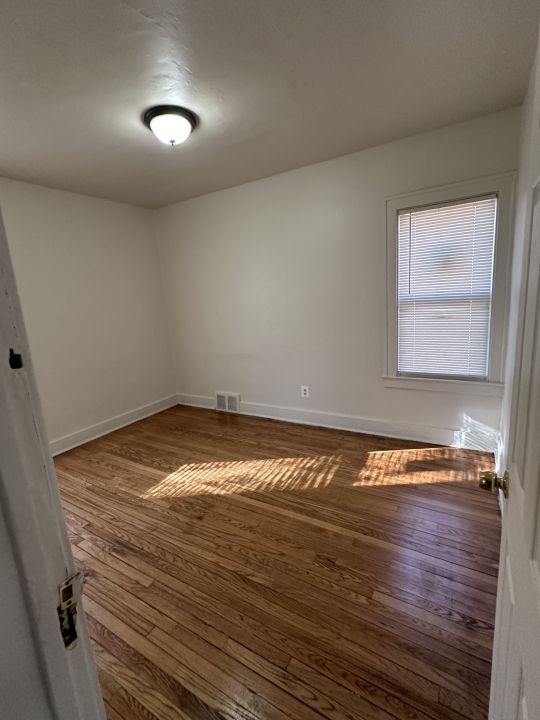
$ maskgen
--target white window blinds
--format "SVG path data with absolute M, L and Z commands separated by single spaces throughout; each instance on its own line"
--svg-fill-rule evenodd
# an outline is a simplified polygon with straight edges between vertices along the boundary
M 398 219 L 398 373 L 405 375 L 433 375 L 445 377 L 486 378 L 488 373 L 489 335 L 497 206 L 497 198 L 492 195 L 439 206 L 399 211 Z

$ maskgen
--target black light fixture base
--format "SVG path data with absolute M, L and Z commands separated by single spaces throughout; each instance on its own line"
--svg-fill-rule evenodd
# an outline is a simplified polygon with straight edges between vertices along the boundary
M 150 108 L 145 111 L 142 116 L 142 120 L 145 126 L 149 129 L 151 120 L 160 115 L 175 114 L 186 118 L 191 125 L 193 131 L 198 126 L 200 121 L 198 116 L 195 113 L 188 109 L 180 106 L 172 105 L 158 105 Z

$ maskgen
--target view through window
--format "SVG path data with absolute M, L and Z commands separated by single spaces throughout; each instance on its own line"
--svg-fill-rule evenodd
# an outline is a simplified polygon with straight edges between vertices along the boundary
M 497 196 L 491 195 L 441 205 L 400 211 L 398 215 L 398 368 L 398 374 L 477 379 L 484 379 L 488 376 L 489 344 L 497 206 Z

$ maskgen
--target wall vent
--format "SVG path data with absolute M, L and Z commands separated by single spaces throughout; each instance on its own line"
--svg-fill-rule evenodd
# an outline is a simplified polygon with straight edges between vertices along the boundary
M 236 393 L 216 392 L 216 408 L 218 411 L 233 412 L 238 413 L 240 410 L 240 394 Z

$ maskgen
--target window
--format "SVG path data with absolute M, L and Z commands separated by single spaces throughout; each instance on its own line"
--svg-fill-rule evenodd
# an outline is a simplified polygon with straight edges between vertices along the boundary
M 398 214 L 398 271 L 397 293 L 398 315 L 398 374 L 486 379 L 488 374 L 489 341 L 497 204 L 496 195 L 431 207 L 401 210 Z
M 388 274 L 387 293 L 387 342 L 385 386 L 390 387 L 499 395 L 502 391 L 502 363 L 505 334 L 506 288 L 511 230 L 511 205 L 514 175 L 509 173 L 391 198 L 386 201 Z

